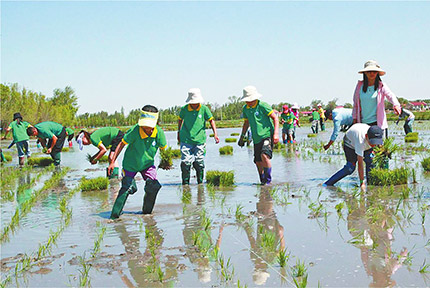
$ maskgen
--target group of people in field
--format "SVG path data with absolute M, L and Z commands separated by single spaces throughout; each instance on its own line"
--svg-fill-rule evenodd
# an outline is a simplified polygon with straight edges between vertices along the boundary
M 325 182 L 324 186 L 331 186 L 355 171 L 357 165 L 361 188 L 366 188 L 364 170 L 367 178 L 372 167 L 372 153 L 374 145 L 383 145 L 383 135 L 388 126 L 385 111 L 385 99 L 393 104 L 394 112 L 401 117 L 408 117 L 405 126 L 412 132 L 413 113 L 401 107 L 399 101 L 380 77 L 386 74 L 375 61 L 371 60 L 366 62 L 363 69 L 358 72 L 363 74 L 363 79 L 357 83 L 353 98 L 353 109 L 340 108 L 323 110 L 321 104 L 312 113 L 312 130 L 318 134 L 318 125 L 325 131 L 324 122 L 329 119 L 334 121 L 334 128 L 329 142 L 323 146 L 325 150 L 329 149 L 336 139 L 340 131 L 346 131 L 343 144 L 346 161 L 345 166 Z M 120 216 L 128 197 L 138 191 L 134 177 L 139 172 L 145 181 L 145 192 L 142 213 L 151 214 L 161 185 L 158 181 L 154 159 L 158 149 L 165 149 L 167 144 L 164 132 L 157 124 L 159 113 L 158 109 L 151 105 L 145 105 L 140 112 L 139 121 L 125 133 L 114 127 L 106 127 L 90 132 L 83 130 L 74 137 L 82 151 L 84 145 L 94 145 L 100 150 L 89 159 L 93 165 L 110 149 L 109 157 L 108 175 L 118 174 L 119 167 L 116 160 L 126 145 L 127 147 L 123 158 L 121 187 L 111 211 L 111 220 Z M 290 109 L 285 104 L 280 115 L 268 104 L 260 100 L 262 96 L 254 86 L 248 86 L 243 89 L 241 101 L 245 102 L 242 111 L 244 121 L 238 145 L 243 148 L 250 128 L 254 148 L 254 162 L 257 168 L 260 184 L 265 185 L 272 183 L 272 168 L 271 164 L 273 145 L 279 142 L 279 122 L 282 126 L 282 142 L 294 144 L 296 127 L 300 127 L 298 106 L 295 102 Z M 183 185 L 189 185 L 192 166 L 196 172 L 197 183 L 203 183 L 205 165 L 204 158 L 206 151 L 206 140 L 205 123 L 209 122 L 214 135 L 215 142 L 220 143 L 214 118 L 209 108 L 205 105 L 200 89 L 194 88 L 188 91 L 188 97 L 178 116 L 178 128 L 177 137 L 181 153 L 181 179 Z M 70 142 L 74 133 L 61 124 L 49 121 L 40 123 L 33 126 L 23 120 L 19 113 L 15 113 L 14 120 L 9 126 L 6 132 L 13 131 L 14 142 L 17 146 L 20 165 L 24 164 L 24 155 L 30 156 L 28 145 L 29 136 L 36 136 L 53 160 L 55 165 L 59 165 L 61 160 L 61 150 L 67 137 Z

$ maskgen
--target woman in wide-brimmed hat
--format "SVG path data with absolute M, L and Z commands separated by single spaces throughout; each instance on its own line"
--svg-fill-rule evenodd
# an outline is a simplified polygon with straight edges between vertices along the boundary
M 18 153 L 19 163 L 20 166 L 24 165 L 24 156 L 30 157 L 31 155 L 28 143 L 29 137 L 26 132 L 27 128 L 31 126 L 28 122 L 24 121 L 20 113 L 18 112 L 13 114 L 13 121 L 9 125 L 3 138 L 2 139 L 4 140 L 9 132 L 12 131 L 13 137 L 13 141 L 10 147 L 14 144 L 16 145 Z
M 400 104 L 396 96 L 390 89 L 387 84 L 382 82 L 380 76 L 384 76 L 386 72 L 379 66 L 377 62 L 373 60 L 369 60 L 364 64 L 364 68 L 357 73 L 363 74 L 363 80 L 357 83 L 353 98 L 353 119 L 354 123 L 365 123 L 369 125 L 377 125 L 382 129 L 387 129 L 388 127 L 385 111 L 385 99 L 392 103 L 396 114 L 400 114 Z

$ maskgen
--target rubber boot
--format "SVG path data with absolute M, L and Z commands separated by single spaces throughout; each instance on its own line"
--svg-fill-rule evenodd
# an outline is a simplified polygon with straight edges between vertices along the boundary
M 189 185 L 190 179 L 190 172 L 191 166 L 189 165 L 187 165 L 183 162 L 181 162 L 181 171 L 182 181 L 182 185 Z
M 118 178 L 119 176 L 119 167 L 114 167 L 114 168 L 111 173 L 112 174 L 108 175 L 108 168 L 106 168 L 106 176 L 110 179 Z
M 59 166 L 61 161 L 61 153 L 57 152 L 58 153 L 51 153 L 51 156 L 54 162 L 53 161 L 54 165 L 55 166 Z
M 193 162 L 193 166 L 196 171 L 197 183 L 199 184 L 203 183 L 204 173 L 204 165 L 203 163 Z
M 143 205 L 143 209 L 142 207 L 143 214 L 151 214 L 156 200 L 157 195 L 162 186 L 161 185 L 157 180 L 148 179 L 146 182 L 145 189 L 144 187 L 145 193 Z
M 271 167 L 269 168 L 265 168 L 267 167 L 263 168 L 264 174 L 264 176 L 266 180 L 266 184 L 270 184 L 272 180 L 271 173 L 272 169 Z
M 266 183 L 266 180 L 264 170 L 263 173 L 259 174 L 260 179 L 260 183 L 263 185 L 267 184 Z
M 23 157 L 19 157 L 19 165 L 22 166 L 24 165 L 25 157 L 24 159 L 24 155 Z
M 332 186 L 339 181 L 345 177 L 351 174 L 355 171 L 355 164 L 354 166 L 351 162 L 347 162 L 347 163 L 342 169 L 337 172 L 328 180 L 324 183 L 327 186 Z
M 133 194 L 137 191 L 137 187 L 134 178 L 125 176 L 122 180 L 122 185 L 114 204 L 112 210 L 111 214 L 110 219 L 117 219 L 122 214 L 123 208 L 125 204 L 129 194 Z
M 364 161 L 366 165 L 365 170 L 366 168 L 366 175 L 367 183 L 371 183 L 370 177 L 371 179 L 370 172 L 375 166 L 373 163 L 373 159 L 374 155 L 373 153 L 373 149 L 371 150 L 366 150 L 364 153 Z M 388 167 L 387 168 L 388 170 Z

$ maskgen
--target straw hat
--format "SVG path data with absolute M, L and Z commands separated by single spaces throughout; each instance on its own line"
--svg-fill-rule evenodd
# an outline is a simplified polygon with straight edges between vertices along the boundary
M 293 104 L 291 108 L 292 109 L 299 109 L 299 107 L 297 103 L 296 102 L 294 103 Z
M 379 64 L 374 60 L 368 60 L 364 65 L 364 69 L 361 70 L 357 73 L 362 73 L 370 71 L 374 71 L 379 72 L 379 75 L 382 76 L 386 74 L 386 72 L 380 68 Z
M 186 101 L 187 104 L 200 104 L 204 102 L 204 100 L 201 94 L 201 92 L 199 88 L 191 88 L 188 92 L 188 97 Z
M 245 86 L 247 87 L 243 88 L 243 95 L 241 99 L 241 101 L 248 102 L 250 102 L 258 99 L 262 97 L 262 95 L 257 91 L 256 87 L 252 86 Z

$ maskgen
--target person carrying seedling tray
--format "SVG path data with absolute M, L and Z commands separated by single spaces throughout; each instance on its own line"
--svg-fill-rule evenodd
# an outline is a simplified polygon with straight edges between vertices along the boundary
M 282 125 L 283 123 L 282 134 L 283 144 L 289 143 L 293 144 L 293 142 L 295 142 L 293 138 L 294 130 L 294 122 L 296 119 L 295 115 L 290 110 L 287 105 L 283 105 L 283 111 L 281 115 L 281 119 L 280 121 Z M 287 137 L 288 139 L 285 138 Z
M 116 149 L 108 168 L 108 175 L 110 175 L 115 167 L 115 162 L 124 147 L 128 144 L 123 160 L 123 176 L 120 190 L 113 206 L 110 218 L 117 219 L 121 215 L 124 206 L 129 195 L 137 192 L 137 187 L 134 178 L 139 171 L 146 182 L 144 189 L 145 193 L 142 210 L 143 214 L 151 214 L 156 200 L 157 195 L 162 186 L 157 179 L 156 168 L 154 165 L 154 158 L 159 148 L 163 150 L 167 147 L 167 144 L 164 132 L 157 124 L 158 117 L 159 113 L 157 108 L 151 105 L 145 105 L 141 110 L 139 122 L 128 130 Z
M 20 113 L 14 113 L 13 118 L 13 122 L 11 122 L 6 130 L 5 134 L 2 140 L 5 140 L 8 133 L 12 130 L 13 137 L 13 141 L 9 148 L 16 143 L 17 151 L 18 151 L 19 165 L 22 166 L 24 165 L 24 160 L 25 160 L 24 156 L 31 157 L 31 152 L 30 152 L 28 143 L 29 137 L 26 132 L 26 129 L 31 126 L 28 122 L 24 121 Z
M 72 141 L 72 140 L 74 136 L 74 130 L 69 127 L 66 127 L 66 136 L 68 137 L 67 139 L 69 147 L 72 147 L 73 146 Z
M 253 141 L 254 143 L 254 162 L 256 165 L 259 175 L 261 185 L 270 184 L 272 180 L 271 172 L 272 168 L 270 159 L 272 158 L 273 145 L 279 142 L 279 127 L 278 118 L 269 104 L 258 100 L 262 96 L 254 86 L 248 86 L 243 89 L 243 94 L 241 101 L 247 102 L 243 107 L 243 114 L 244 122 L 241 135 L 237 144 L 242 148 L 244 145 L 244 136 L 249 127 L 251 127 Z
M 376 125 L 372 126 L 362 123 L 356 123 L 347 132 L 344 137 L 344 143 L 343 147 L 347 163 L 346 165 L 323 184 L 323 186 L 332 186 L 345 177 L 352 174 L 355 170 L 357 164 L 358 162 L 358 171 L 360 182 L 360 188 L 364 190 L 366 187 L 364 180 L 364 156 L 366 151 L 370 151 L 374 146 L 383 144 L 383 130 Z M 366 178 L 369 179 L 369 174 L 371 167 L 371 163 L 366 163 Z
M 177 139 L 180 144 L 181 156 L 181 169 L 182 185 L 188 185 L 190 181 L 190 176 L 191 164 L 196 171 L 198 185 L 203 182 L 204 174 L 204 157 L 206 153 L 206 137 L 205 124 L 208 120 L 214 133 L 215 144 L 219 144 L 219 139 L 217 132 L 216 125 L 211 112 L 207 106 L 202 104 L 204 101 L 199 88 L 191 88 L 188 92 L 187 104 L 181 108 L 178 119 L 178 134 Z
M 76 137 L 76 141 L 79 145 L 79 149 L 82 150 L 84 145 L 88 145 L 92 144 L 100 150 L 92 156 L 88 155 L 88 159 L 91 164 L 96 164 L 101 157 L 106 153 L 108 148 L 110 147 L 110 150 L 108 158 L 109 164 L 112 162 L 114 153 L 119 144 L 124 137 L 124 133 L 119 129 L 115 127 L 104 127 L 94 131 L 90 133 L 82 129 Z M 109 176 L 111 178 L 118 177 L 119 173 L 119 166 L 116 160 L 115 166 L 112 172 Z
M 66 137 L 66 131 L 64 126 L 58 123 L 50 121 L 46 121 L 37 124 L 32 127 L 27 127 L 27 134 L 30 136 L 35 136 L 39 138 L 42 146 L 47 149 L 45 152 L 46 154 L 50 154 L 55 166 L 59 166 L 61 161 L 61 151 L 65 141 Z M 46 144 L 46 139 L 48 139 L 48 144 Z

